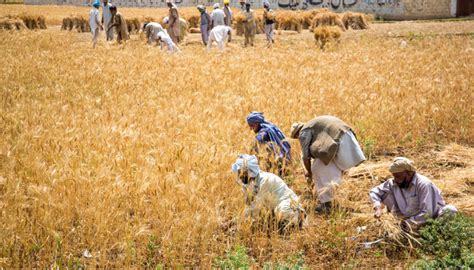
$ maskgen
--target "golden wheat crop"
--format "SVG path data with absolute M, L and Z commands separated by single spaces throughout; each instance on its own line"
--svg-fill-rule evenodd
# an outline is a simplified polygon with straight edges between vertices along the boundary
M 246 246 L 258 267 L 267 262 L 283 262 L 292 255 L 303 251 L 306 265 L 313 269 L 325 267 L 370 267 L 405 266 L 408 260 L 406 253 L 374 255 L 376 251 L 361 249 L 361 241 L 380 238 L 384 227 L 395 241 L 401 238 L 389 215 L 380 221 L 373 220 L 367 191 L 387 177 L 386 164 L 392 158 L 385 155 L 406 155 L 416 160 L 421 172 L 432 177 L 446 195 L 446 200 L 459 207 L 462 212 L 472 215 L 473 154 L 474 42 L 472 35 L 446 35 L 444 31 L 469 32 L 474 22 L 416 23 L 373 25 L 369 30 L 344 32 L 340 43 L 323 52 L 315 47 L 313 35 L 305 30 L 299 35 L 278 36 L 273 49 L 264 49 L 264 36 L 257 36 L 257 49 L 238 46 L 242 39 L 237 37 L 223 53 L 209 53 L 199 44 L 200 34 L 188 34 L 180 53 L 171 55 L 149 46 L 136 35 L 124 45 L 106 45 L 103 33 L 96 50 L 91 50 L 90 33 L 61 31 L 59 26 L 64 15 L 84 13 L 88 9 L 72 7 L 17 7 L 45 16 L 47 21 L 59 25 L 42 31 L 0 31 L 0 216 L 0 267 L 13 268 L 86 267 L 140 268 L 169 267 L 211 267 L 215 259 L 237 243 Z M 341 211 L 328 218 L 314 215 L 312 195 L 306 187 L 300 163 L 292 164 L 292 174 L 284 180 L 301 196 L 310 215 L 307 228 L 283 237 L 275 233 L 253 232 L 242 216 L 244 201 L 229 167 L 238 153 L 248 152 L 254 135 L 245 124 L 245 116 L 252 110 L 262 111 L 287 134 L 292 122 L 310 120 L 314 115 L 331 114 L 339 117 L 352 125 L 370 161 L 347 174 L 337 193 L 338 204 L 352 211 Z M 141 9 L 120 9 L 126 18 L 149 16 Z M 298 141 L 291 141 L 295 158 L 300 154 Z M 0 6 L 0 15 L 13 13 L 10 6 Z M 356 227 L 366 226 L 370 229 L 357 237 Z M 437 35 L 423 35 L 438 29 Z M 406 39 L 407 46 L 399 46 Z

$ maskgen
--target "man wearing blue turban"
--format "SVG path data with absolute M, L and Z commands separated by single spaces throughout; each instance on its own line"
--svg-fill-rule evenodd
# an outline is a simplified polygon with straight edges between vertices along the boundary
M 278 167 L 278 172 L 280 175 L 284 174 L 284 168 L 287 163 L 291 161 L 291 147 L 285 136 L 279 128 L 272 123 L 265 121 L 265 119 L 262 112 L 251 112 L 247 117 L 247 122 L 249 126 L 256 134 L 256 143 L 255 151 L 259 154 L 259 149 L 263 146 L 266 148 L 268 156 L 267 161 L 267 169 Z

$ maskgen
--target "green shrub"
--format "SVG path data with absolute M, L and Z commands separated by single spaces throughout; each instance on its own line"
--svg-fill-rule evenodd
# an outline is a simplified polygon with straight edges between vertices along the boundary
M 299 270 L 308 269 L 305 265 L 304 255 L 303 251 L 299 251 L 299 252 L 295 254 L 288 257 L 287 261 L 282 263 L 278 263 L 274 265 L 270 262 L 265 263 L 263 269 L 266 270 Z
M 428 269 L 444 269 L 448 268 L 465 269 L 474 269 L 474 254 L 472 253 L 474 232 L 473 227 L 474 223 L 472 218 L 463 217 L 460 213 L 453 216 L 444 216 L 434 220 L 429 220 L 427 224 L 420 230 L 421 242 L 421 246 L 419 251 L 422 259 L 417 261 L 414 266 L 417 268 Z
M 215 262 L 215 266 L 221 269 L 249 269 L 253 261 L 252 260 L 247 254 L 247 249 L 243 246 L 237 245 L 231 250 L 226 252 L 226 253 L 225 257 L 220 257 L 216 258 Z

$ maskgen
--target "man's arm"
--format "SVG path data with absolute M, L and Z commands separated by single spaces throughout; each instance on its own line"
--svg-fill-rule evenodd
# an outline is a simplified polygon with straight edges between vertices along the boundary
M 310 148 L 313 135 L 311 129 L 305 129 L 300 132 L 300 134 L 299 138 L 302 154 L 302 158 L 304 166 L 306 170 L 306 174 L 305 175 L 307 179 L 307 180 L 312 178 L 311 165 L 311 161 Z
M 391 184 L 390 180 L 389 180 L 371 189 L 369 193 L 369 196 L 373 204 L 374 216 L 379 219 L 382 214 L 382 210 L 381 205 L 388 192 L 391 192 Z

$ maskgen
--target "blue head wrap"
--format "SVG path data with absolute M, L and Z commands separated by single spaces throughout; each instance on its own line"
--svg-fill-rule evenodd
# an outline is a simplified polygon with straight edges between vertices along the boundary
M 247 117 L 247 122 L 248 124 L 255 123 L 264 123 L 265 121 L 264 117 L 262 112 L 251 112 Z
M 93 7 L 98 8 L 100 7 L 100 2 L 99 1 L 95 1 L 92 5 Z

